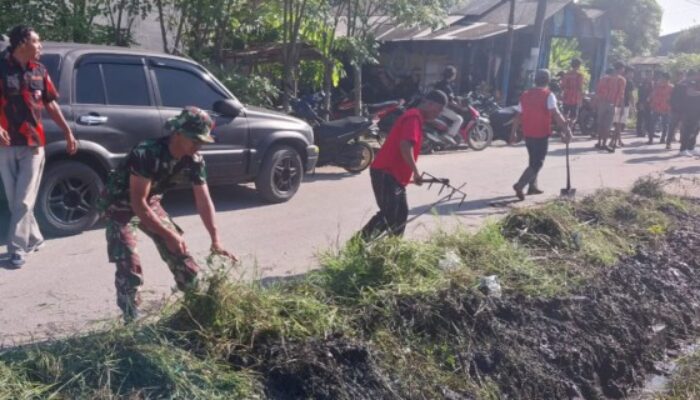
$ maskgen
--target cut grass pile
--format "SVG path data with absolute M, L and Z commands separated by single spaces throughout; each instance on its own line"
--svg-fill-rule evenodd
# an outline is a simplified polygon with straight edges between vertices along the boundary
M 470 393 L 478 398 L 498 398 L 498 389 L 488 378 L 476 379 L 453 351 L 466 334 L 460 330 L 417 328 L 420 322 L 396 319 L 410 308 L 425 307 L 425 315 L 443 319 L 435 326 L 449 326 L 442 310 L 430 310 L 432 304 L 446 304 L 443 293 L 456 288 L 477 297 L 480 278 L 496 274 L 505 294 L 541 298 L 566 295 L 641 245 L 652 245 L 674 227 L 670 216 L 698 212 L 697 206 L 661 192 L 659 181 L 643 180 L 629 193 L 605 190 L 576 203 L 555 201 L 533 208 L 515 210 L 500 222 L 492 222 L 477 232 L 436 232 L 431 239 L 421 242 L 389 238 L 368 245 L 353 239 L 342 249 L 321 256 L 322 268 L 297 281 L 264 286 L 230 279 L 225 266 L 213 265 L 201 292 L 189 293 L 157 322 L 113 329 L 49 343 L 8 350 L 0 355 L 0 399 L 45 398 L 166 398 L 201 399 L 234 398 L 248 399 L 268 397 L 280 372 L 289 365 L 276 364 L 278 349 L 290 349 L 292 344 L 340 338 L 348 343 L 361 342 L 375 350 L 371 357 L 359 357 L 368 365 L 377 365 L 387 375 L 386 382 L 378 378 L 376 383 L 398 398 L 446 398 L 452 392 Z M 330 398 L 354 398 L 350 392 L 345 397 L 327 388 Z M 319 362 L 311 367 L 322 370 L 327 364 Z

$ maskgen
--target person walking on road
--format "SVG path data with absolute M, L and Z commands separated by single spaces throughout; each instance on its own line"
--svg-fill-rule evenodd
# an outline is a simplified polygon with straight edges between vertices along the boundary
M 681 141 L 680 156 L 700 156 L 700 149 L 695 149 L 698 133 L 700 129 L 700 71 L 692 71 L 688 73 L 688 79 L 681 84 L 685 89 L 685 106 L 682 112 L 681 135 Z
M 669 103 L 671 112 L 671 121 L 668 134 L 666 138 L 666 149 L 670 151 L 672 143 L 675 141 L 675 134 L 681 124 L 682 120 L 683 109 L 685 108 L 686 94 L 687 89 L 684 84 L 688 76 L 688 72 L 681 72 L 672 91 Z
M 547 69 L 537 71 L 535 78 L 535 87 L 526 91 L 521 97 L 518 109 L 519 113 L 516 117 L 513 126 L 511 136 L 511 142 L 515 142 L 518 126 L 522 126 L 522 131 L 529 157 L 528 165 L 517 182 L 513 185 L 516 195 L 521 201 L 525 199 L 524 187 L 528 186 L 527 195 L 535 195 L 543 193 L 537 185 L 538 174 L 542 167 L 548 150 L 549 138 L 552 134 L 552 117 L 563 130 L 562 139 L 565 143 L 569 143 L 571 139 L 571 129 L 566 120 L 557 107 L 557 100 L 548 88 L 550 74 Z
M 615 62 L 613 72 L 600 79 L 598 83 L 595 96 L 595 100 L 597 105 L 597 113 L 598 141 L 594 148 L 599 149 L 604 149 L 612 153 L 616 149 L 607 146 L 607 141 L 614 121 L 615 107 L 624 107 L 624 96 L 626 84 L 626 79 L 622 76 L 625 68 L 624 64 L 620 62 Z
M 11 214 L 9 228 L 8 249 L 11 264 L 18 268 L 25 264 L 27 255 L 39 249 L 43 244 L 44 240 L 34 214 L 34 207 L 44 167 L 44 148 L 46 140 L 42 122 L 42 109 L 46 109 L 50 117 L 63 132 L 68 154 L 73 156 L 77 151 L 77 143 L 69 126 L 65 119 L 57 102 L 58 94 L 45 66 L 39 62 L 42 48 L 40 37 L 31 27 L 20 25 L 13 28 L 9 33 L 10 46 L 0 57 L 0 173 Z
M 441 91 L 433 90 L 426 95 L 418 107 L 407 110 L 394 124 L 384 144 L 378 153 L 370 169 L 372 187 L 379 210 L 361 230 L 360 235 L 364 240 L 370 240 L 388 231 L 392 235 L 403 236 L 408 215 L 408 207 L 405 187 L 411 182 L 411 177 L 416 185 L 422 185 L 421 176 L 416 163 L 419 156 L 423 138 L 422 125 L 427 121 L 433 120 L 439 116 L 448 102 L 447 95 Z
M 166 128 L 172 133 L 168 136 L 142 142 L 133 148 L 117 169 L 112 172 L 98 206 L 106 220 L 106 233 L 109 261 L 116 264 L 115 284 L 118 304 L 127 323 L 137 318 L 140 301 L 139 290 L 143 283 L 142 267 L 137 250 L 137 230 L 141 230 L 153 240 L 162 258 L 167 264 L 174 276 L 178 289 L 183 290 L 195 288 L 199 267 L 191 255 L 184 240 L 182 230 L 161 206 L 161 199 L 166 190 L 179 182 L 188 182 L 192 184 L 196 208 L 211 238 L 211 251 L 236 261 L 236 257 L 222 248 L 215 221 L 215 209 L 207 187 L 205 163 L 199 151 L 202 144 L 214 142 L 210 132 L 214 124 L 207 113 L 195 107 L 186 107 L 180 114 L 166 121 Z
M 642 71 L 637 93 L 637 105 L 636 109 L 637 113 L 636 118 L 636 132 L 638 137 L 642 137 L 646 136 L 647 132 L 650 128 L 649 126 L 651 122 L 651 115 L 650 98 L 653 87 L 653 81 L 651 75 L 646 71 Z
M 577 120 L 579 111 L 583 101 L 584 77 L 580 70 L 581 65 L 582 63 L 580 59 L 574 58 L 571 62 L 571 69 L 561 78 L 562 100 L 563 105 L 562 109 L 564 117 L 567 119 L 570 129 L 572 129 Z
M 652 121 L 651 126 L 654 127 L 660 124 L 661 130 L 661 135 L 660 142 L 665 143 L 666 139 L 670 134 L 670 123 L 671 125 L 670 114 L 671 110 L 670 105 L 671 95 L 674 87 L 670 82 L 670 76 L 667 72 L 662 72 L 658 75 L 658 79 L 652 90 L 650 102 L 652 113 Z M 654 132 L 655 129 L 649 129 L 648 144 L 653 144 Z
M 625 75 L 626 81 L 625 91 L 623 103 L 624 103 L 622 107 L 616 107 L 613 126 L 614 126 L 614 131 L 613 136 L 610 142 L 610 146 L 614 149 L 618 146 L 623 148 L 622 133 L 625 130 L 632 106 L 632 98 L 635 87 L 634 82 L 633 84 L 634 71 L 631 67 L 627 67 Z

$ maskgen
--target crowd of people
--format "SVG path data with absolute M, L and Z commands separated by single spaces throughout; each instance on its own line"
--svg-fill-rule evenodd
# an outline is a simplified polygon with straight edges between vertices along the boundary
M 664 71 L 655 71 L 652 75 L 644 71 L 639 73 L 639 79 L 635 79 L 636 75 L 634 69 L 617 61 L 613 67 L 598 81 L 593 99 L 596 115 L 596 148 L 614 153 L 617 147 L 624 145 L 621 135 L 627 125 L 635 103 L 633 99 L 636 91 L 636 131 L 638 136 L 648 138 L 648 144 L 652 145 L 660 129 L 660 143 L 670 150 L 675 139 L 676 133 L 680 127 L 680 156 L 700 156 L 700 150 L 695 149 L 700 123 L 700 71 L 690 70 L 680 73 L 673 85 L 671 74 Z M 560 85 L 564 114 L 571 128 L 575 122 L 584 98 L 584 77 L 580 70 L 581 62 L 578 58 L 571 61 L 571 69 L 562 75 Z

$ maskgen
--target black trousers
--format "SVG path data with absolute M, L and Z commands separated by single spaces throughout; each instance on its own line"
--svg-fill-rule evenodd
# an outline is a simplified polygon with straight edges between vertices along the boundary
M 529 138 L 525 137 L 525 142 L 529 157 L 528 166 L 522 174 L 515 186 L 518 190 L 522 190 L 525 186 L 529 186 L 530 189 L 537 189 L 537 179 L 539 171 L 542 169 L 548 149 L 549 138 Z
M 543 166 L 544 162 L 548 149 L 549 137 L 543 138 L 525 138 L 525 142 L 529 157 L 529 167 L 533 169 L 537 174 Z
M 696 115 L 689 116 L 685 116 L 682 121 L 681 130 L 681 151 L 687 150 L 692 151 L 695 149 L 698 133 L 700 126 L 700 116 Z
M 362 237 L 366 240 L 373 238 L 387 231 L 392 235 L 403 236 L 408 215 L 408 207 L 405 187 L 401 186 L 392 175 L 380 170 L 370 169 L 370 173 L 373 191 L 379 210 L 365 226 L 361 232 Z
M 637 115 L 636 130 L 637 136 L 641 136 L 640 137 L 648 135 L 649 131 L 655 129 L 652 127 L 650 127 L 651 123 L 651 115 L 650 108 L 648 104 L 637 103 Z

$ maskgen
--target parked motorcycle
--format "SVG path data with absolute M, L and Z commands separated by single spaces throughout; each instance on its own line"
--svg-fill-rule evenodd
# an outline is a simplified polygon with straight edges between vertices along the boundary
M 319 147 L 319 155 L 318 166 L 335 165 L 343 168 L 352 173 L 358 173 L 369 167 L 374 159 L 374 150 L 362 137 L 373 127 L 373 122 L 364 117 L 347 117 L 335 121 L 323 122 L 313 127 L 315 140 L 315 144 Z
M 305 120 L 311 125 L 314 131 L 315 143 L 319 148 L 319 158 L 317 166 L 330 165 L 340 166 L 349 172 L 358 173 L 369 167 L 374 158 L 374 149 L 365 141 L 361 139 L 365 136 L 378 137 L 376 125 L 366 117 L 347 117 L 329 122 L 324 120 L 319 116 L 314 108 L 314 103 L 322 99 L 316 94 L 299 98 L 291 99 L 292 115 Z
M 578 130 L 574 129 L 574 134 L 587 135 L 594 136 L 596 133 L 597 113 L 593 103 L 591 95 L 585 96 L 580 110 L 578 116 L 575 127 L 578 126 Z

